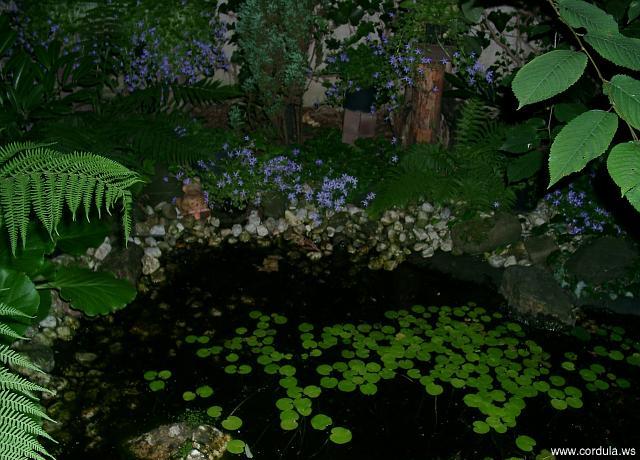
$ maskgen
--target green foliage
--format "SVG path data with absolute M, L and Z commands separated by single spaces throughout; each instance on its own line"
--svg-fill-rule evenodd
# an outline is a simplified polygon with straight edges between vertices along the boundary
M 378 215 L 383 211 L 394 206 L 402 207 L 422 199 L 438 203 L 446 203 L 453 202 L 465 209 L 473 210 L 486 209 L 497 206 L 510 207 L 514 200 L 513 192 L 505 186 L 505 175 L 506 161 L 503 154 L 499 151 L 504 139 L 504 128 L 487 116 L 487 109 L 478 100 L 470 100 L 464 107 L 457 126 L 454 145 L 450 150 L 438 145 L 419 144 L 411 147 L 401 158 L 398 165 L 382 182 L 376 198 L 369 209 L 373 215 Z
M 95 207 L 99 216 L 103 209 L 110 213 L 114 206 L 120 202 L 122 209 L 122 221 L 125 239 L 129 236 L 131 226 L 130 209 L 132 198 L 129 188 L 140 181 L 138 175 L 116 162 L 94 154 L 81 152 L 63 154 L 53 149 L 47 144 L 23 143 L 13 143 L 0 148 L 0 212 L 2 225 L 8 233 L 12 251 L 14 255 L 20 239 L 24 248 L 26 243 L 29 221 L 32 209 L 49 235 L 53 235 L 62 219 L 65 206 L 70 211 L 74 220 L 79 208 L 88 221 L 92 206 Z
M 638 141 L 637 129 L 640 124 L 640 100 L 637 96 L 640 82 L 631 76 L 623 74 L 615 75 L 610 81 L 605 78 L 599 64 L 595 60 L 586 45 L 590 45 L 601 57 L 619 66 L 634 70 L 640 70 L 640 39 L 626 36 L 620 33 L 616 19 L 593 4 L 580 0 L 559 0 L 555 8 L 556 12 L 572 33 L 581 51 L 556 50 L 538 57 L 518 71 L 512 86 L 521 106 L 551 98 L 564 91 L 585 72 L 585 64 L 589 58 L 604 92 L 615 113 L 598 110 L 590 110 L 572 118 L 554 139 L 549 158 L 550 186 L 565 176 L 581 170 L 592 160 L 607 152 L 616 134 L 620 119 L 627 124 L 633 141 Z M 614 145 L 607 162 L 609 173 L 628 200 L 636 209 L 640 211 L 640 189 L 636 188 L 640 180 L 640 171 L 636 168 L 634 154 L 636 150 L 634 143 Z M 637 6 L 631 4 L 627 16 L 635 19 Z M 546 78 L 541 72 L 544 66 L 552 70 Z M 587 30 L 583 38 L 575 29 Z
M 404 11 L 399 15 L 396 35 L 401 42 L 408 43 L 414 41 L 422 44 L 427 43 L 456 43 L 463 33 L 464 27 L 463 15 L 459 6 L 459 2 L 455 0 L 448 0 L 420 1 L 406 0 L 399 3 L 399 8 Z
M 243 65 L 242 88 L 251 95 L 252 100 L 272 124 L 286 143 L 299 140 L 299 132 L 290 132 L 285 123 L 285 111 L 288 106 L 300 106 L 307 82 L 308 71 L 312 64 L 308 53 L 313 40 L 319 36 L 323 21 L 315 12 L 318 2 L 307 0 L 246 0 L 239 9 L 236 28 L 238 39 L 239 52 Z M 322 59 L 322 47 L 318 45 L 314 50 L 315 55 L 310 58 Z M 290 122 L 296 123 L 299 129 L 301 113 Z
M 28 360 L 5 345 L 0 344 L 0 444 L 3 458 L 22 459 L 35 459 L 47 457 L 53 458 L 41 444 L 37 437 L 52 439 L 41 427 L 42 419 L 51 420 L 39 404 L 34 392 L 54 392 L 32 383 L 9 370 L 8 366 L 16 366 L 39 372 L 43 372 Z M 19 337 L 19 332 L 10 325 L 18 319 L 26 318 L 27 314 L 20 303 L 4 304 L 5 300 L 20 302 L 21 298 L 4 296 L 0 302 L 0 339 L 14 339 Z M 4 290 L 12 288 L 3 287 L 0 294 L 5 294 Z
M 103 272 L 94 272 L 88 269 L 72 268 L 59 269 L 54 277 L 46 286 L 59 290 L 62 298 L 70 302 L 73 307 L 81 310 L 86 314 L 91 316 L 110 313 L 116 310 L 123 308 L 135 298 L 137 290 L 127 281 L 118 279 L 109 273 Z

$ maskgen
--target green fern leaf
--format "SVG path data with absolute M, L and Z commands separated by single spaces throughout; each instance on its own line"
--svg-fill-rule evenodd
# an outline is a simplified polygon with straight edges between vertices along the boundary
M 46 413 L 40 405 L 20 394 L 6 390 L 1 392 L 0 393 L 0 407 L 7 407 L 12 409 L 17 412 L 35 416 L 39 418 L 43 418 L 53 422 L 53 421 Z
M 13 350 L 6 345 L 0 344 L 0 362 L 6 365 L 15 365 L 30 369 L 39 372 L 43 372 L 39 367 L 35 365 L 28 359 Z

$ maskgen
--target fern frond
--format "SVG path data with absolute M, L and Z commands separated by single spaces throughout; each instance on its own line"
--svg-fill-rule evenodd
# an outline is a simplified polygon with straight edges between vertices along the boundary
M 19 239 L 24 243 L 27 236 L 27 227 L 32 207 L 36 216 L 50 235 L 55 231 L 62 218 L 65 205 L 74 219 L 79 208 L 82 203 L 87 219 L 91 203 L 95 202 L 99 210 L 103 207 L 102 194 L 106 187 L 108 198 L 103 205 L 110 209 L 118 200 L 123 203 L 122 211 L 127 216 L 122 219 L 126 226 L 123 231 L 128 238 L 131 222 L 129 215 L 131 203 L 128 189 L 140 181 L 139 175 L 114 161 L 91 153 L 79 152 L 64 154 L 45 146 L 22 148 L 16 144 L 12 144 L 9 149 L 5 149 L 5 162 L 0 165 L 0 210 L 14 253 Z M 6 152 L 13 153 L 12 157 Z
M 2 322 L 0 322 L 0 335 L 1 335 L 15 339 L 24 339 L 26 338 L 22 336 L 15 331 L 9 326 L 6 324 Z
M 53 422 L 53 421 L 46 413 L 40 405 L 28 398 L 20 394 L 5 390 L 5 391 L 0 392 L 0 407 L 9 407 L 15 411 L 46 419 Z
M 46 432 L 39 423 L 34 420 L 34 419 L 13 410 L 7 407 L 2 407 L 0 410 L 0 426 L 5 426 L 11 428 L 17 428 L 25 432 L 33 435 L 40 436 L 53 440 Z
M 27 368 L 39 372 L 43 372 L 39 367 L 35 365 L 28 359 L 13 350 L 6 345 L 0 344 L 0 362 L 6 365 L 15 365 Z
M 5 316 L 22 317 L 29 318 L 30 316 L 23 312 L 13 307 L 7 305 L 1 302 L 0 303 L 0 316 Z
M 33 383 L 24 378 L 14 374 L 5 368 L 0 368 L 0 390 L 15 390 L 23 393 L 27 392 L 38 391 L 42 392 L 53 393 L 52 391 L 48 389 Z

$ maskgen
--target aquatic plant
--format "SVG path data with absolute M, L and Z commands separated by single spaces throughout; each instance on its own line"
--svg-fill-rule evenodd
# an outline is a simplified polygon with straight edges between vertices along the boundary
M 385 311 L 383 322 L 341 323 L 320 327 L 308 322 L 299 323 L 296 328 L 297 342 L 281 349 L 277 339 L 283 328 L 291 332 L 290 319 L 278 313 L 248 312 L 251 323 L 235 328 L 236 335 L 212 346 L 206 336 L 188 336 L 185 341 L 199 346 L 194 352 L 203 359 L 211 359 L 233 377 L 245 365 L 247 374 L 260 370 L 272 379 L 278 389 L 274 394 L 274 409 L 279 413 L 280 427 L 285 432 L 298 430 L 306 420 L 314 430 L 323 433 L 329 441 L 337 445 L 349 443 L 353 437 L 352 429 L 340 425 L 339 417 L 319 410 L 322 398 L 333 392 L 356 393 L 373 398 L 385 382 L 402 377 L 422 387 L 436 402 L 444 392 L 455 392 L 468 409 L 470 430 L 478 435 L 514 433 L 513 444 L 520 452 L 533 452 L 539 442 L 527 434 L 518 432 L 518 420 L 531 400 L 545 401 L 549 408 L 559 412 L 582 409 L 585 392 L 603 391 L 616 387 L 622 390 L 631 387 L 632 381 L 618 374 L 629 367 L 640 367 L 640 343 L 626 336 L 623 328 L 604 325 L 593 329 L 576 328 L 573 333 L 588 344 L 594 333 L 606 339 L 610 346 L 595 345 L 579 352 L 567 351 L 559 360 L 530 338 L 521 325 L 504 318 L 500 312 L 491 312 L 470 302 L 458 307 L 416 305 L 408 309 Z M 207 413 L 211 418 L 222 419 L 222 428 L 235 433 L 245 424 L 237 414 L 244 401 L 229 412 L 220 405 L 210 406 Z M 236 439 L 229 452 L 242 454 L 248 446 L 246 440 Z M 195 400 L 199 390 L 188 391 L 190 401 Z

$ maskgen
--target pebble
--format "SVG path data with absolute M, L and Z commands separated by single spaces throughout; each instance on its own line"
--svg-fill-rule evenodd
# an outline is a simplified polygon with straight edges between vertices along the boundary
M 45 328 L 52 328 L 56 327 L 57 323 L 57 321 L 56 317 L 52 315 L 49 315 L 46 317 L 39 323 L 40 327 Z
M 149 235 L 155 237 L 162 237 L 166 235 L 166 231 L 164 225 L 155 225 L 149 230 Z
M 235 238 L 239 237 L 243 230 L 242 226 L 239 224 L 234 224 L 231 229 L 231 233 Z
M 152 246 L 151 247 L 147 247 L 144 251 L 145 255 L 147 255 L 151 257 L 157 258 L 161 257 L 162 253 L 161 249 L 156 246 Z

